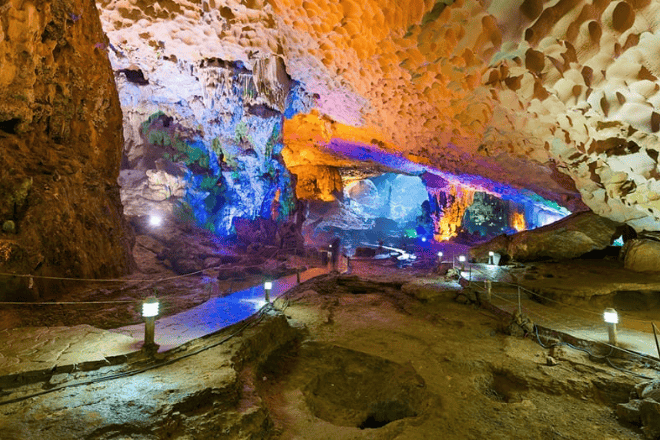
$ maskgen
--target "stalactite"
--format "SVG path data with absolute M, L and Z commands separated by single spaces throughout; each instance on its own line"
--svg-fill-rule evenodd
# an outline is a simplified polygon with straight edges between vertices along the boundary
M 452 185 L 449 193 L 446 198 L 447 202 L 441 212 L 437 214 L 433 214 L 435 229 L 434 237 L 436 241 L 446 241 L 456 236 L 462 224 L 464 214 L 467 208 L 472 204 L 474 197 L 475 190 L 465 188 Z

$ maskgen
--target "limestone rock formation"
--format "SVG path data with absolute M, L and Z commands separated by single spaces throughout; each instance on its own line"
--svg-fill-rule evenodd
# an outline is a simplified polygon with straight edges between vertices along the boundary
M 112 43 L 108 50 L 118 86 L 123 116 L 124 135 L 126 139 L 122 164 L 122 200 L 128 214 L 141 216 L 156 212 L 163 216 L 191 222 L 224 236 L 235 233 L 234 219 L 253 220 L 259 218 L 284 222 L 296 204 L 291 176 L 285 167 L 281 155 L 283 118 L 287 107 L 300 104 L 300 100 L 292 99 L 292 84 L 281 55 L 272 52 L 245 58 L 237 50 L 226 52 L 216 39 L 189 35 L 181 41 L 186 28 L 192 32 L 209 31 L 208 22 L 231 14 L 228 9 L 210 11 L 208 3 L 204 11 L 186 3 L 182 10 L 176 3 L 146 7 L 142 11 L 139 4 L 125 9 L 125 2 L 100 2 L 105 7 L 102 18 Z M 209 46 L 201 52 L 191 50 L 191 46 Z M 184 10 L 203 20 L 189 20 Z
M 500 236 L 491 241 L 471 249 L 471 258 L 477 261 L 486 263 L 488 259 L 488 252 L 492 251 L 504 256 L 506 260 L 511 259 L 518 261 L 530 261 L 550 259 L 555 259 L 559 260 L 577 258 L 593 250 L 600 250 L 612 244 L 622 233 L 623 225 L 597 215 L 591 212 L 580 212 L 549 225 L 532 230 L 520 232 L 511 236 Z
M 660 272 L 660 242 L 654 240 L 642 239 L 632 239 L 626 243 L 622 251 L 624 254 L 624 267 L 631 270 L 639 272 Z
M 660 382 L 656 380 L 648 382 L 644 382 L 636 385 L 634 389 L 631 393 L 631 400 L 626 403 L 619 403 L 617 406 L 617 416 L 623 421 L 641 427 L 647 439 L 657 439 L 660 434 L 660 394 L 658 391 L 660 388 Z
M 497 181 L 532 191 L 573 211 L 584 209 L 582 201 L 597 214 L 632 225 L 637 231 L 660 229 L 657 133 L 660 129 L 660 66 L 656 63 L 658 42 L 658 0 L 637 2 L 572 0 L 567 2 L 486 2 L 459 0 L 453 2 L 374 0 L 279 0 L 240 2 L 236 0 L 174 1 L 155 4 L 117 0 L 101 0 L 102 18 L 112 44 L 111 53 L 126 55 L 127 62 L 115 67 L 137 88 L 168 72 L 194 71 L 203 62 L 239 62 L 250 72 L 272 72 L 256 84 L 254 100 L 281 108 L 286 87 L 275 73 L 278 58 L 295 86 L 296 98 L 289 101 L 288 115 L 318 113 L 322 126 L 335 125 L 320 137 L 356 141 L 466 178 L 465 173 L 489 178 L 486 189 L 497 193 Z M 195 71 L 186 77 L 177 74 L 159 87 L 175 99 L 182 89 L 198 87 Z M 193 113 L 201 110 L 199 99 L 186 103 Z M 314 131 L 318 122 L 311 119 L 300 120 Z M 336 144 L 321 142 L 331 153 Z
M 339 196 L 343 195 L 343 185 L 341 176 L 337 167 L 314 165 L 303 165 L 288 168 L 290 171 L 297 176 L 297 180 L 296 193 L 298 198 L 314 200 L 315 199 L 325 201 L 333 201 Z
M 122 118 L 115 83 L 106 52 L 108 41 L 101 28 L 98 11 L 93 2 L 78 0 L 50 0 L 41 2 L 3 1 L 0 5 L 0 189 L 0 272 L 78 278 L 115 277 L 129 270 L 130 236 L 123 220 L 117 180 L 123 140 L 121 129 Z M 1 277 L 0 282 L 0 299 L 30 299 L 56 290 L 53 283 L 35 278 Z

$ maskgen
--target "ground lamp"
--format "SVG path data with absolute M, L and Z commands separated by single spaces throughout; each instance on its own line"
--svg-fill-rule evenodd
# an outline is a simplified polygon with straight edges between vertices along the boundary
M 266 303 L 270 303 L 270 293 L 272 289 L 272 282 L 270 281 L 266 281 L 264 284 L 265 299 Z
M 466 260 L 466 257 L 464 255 L 460 255 L 459 257 L 459 261 L 461 264 L 461 270 L 464 270 L 464 264 Z
M 144 301 L 142 305 L 142 315 L 145 319 L 145 328 L 144 347 L 152 347 L 156 345 L 154 340 L 155 334 L 155 320 L 159 312 L 159 303 L 157 298 L 151 297 Z
M 494 253 L 493 251 L 489 251 L 488 256 L 489 254 L 489 258 L 488 263 L 489 265 L 493 265 L 494 263 Z
M 158 215 L 151 215 L 149 219 L 149 222 L 151 226 L 157 227 L 161 225 L 162 223 L 162 218 Z
M 616 325 L 619 321 L 618 315 L 616 311 L 612 308 L 607 308 L 604 312 L 604 321 L 606 322 L 608 327 L 609 341 L 611 345 L 617 346 L 617 329 Z

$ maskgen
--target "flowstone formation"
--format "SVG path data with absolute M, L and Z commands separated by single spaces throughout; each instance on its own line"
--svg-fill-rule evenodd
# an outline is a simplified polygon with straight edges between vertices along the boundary
M 121 112 L 112 71 L 105 50 L 108 43 L 100 24 L 98 11 L 93 3 L 79 0 L 54 0 L 38 2 L 0 1 L 0 211 L 0 272 L 77 278 L 114 277 L 125 273 L 132 264 L 129 255 L 130 241 L 123 219 L 117 179 L 122 147 Z M 0 300 L 25 300 L 56 292 L 59 285 L 37 278 L 1 277 L 0 282 Z

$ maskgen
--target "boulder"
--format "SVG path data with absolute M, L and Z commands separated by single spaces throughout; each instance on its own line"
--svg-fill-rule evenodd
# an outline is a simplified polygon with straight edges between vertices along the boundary
M 640 408 L 640 414 L 642 425 L 642 429 L 647 439 L 657 439 L 660 435 L 660 403 L 657 402 L 651 399 L 645 399 L 641 401 Z
M 642 401 L 640 400 L 631 400 L 630 402 L 617 404 L 616 411 L 618 419 L 624 422 L 636 425 L 641 425 L 640 405 Z
M 484 244 L 472 248 L 470 255 L 474 261 L 488 263 L 488 252 L 493 251 L 501 255 L 504 260 L 512 259 L 517 261 L 560 260 L 577 258 L 591 251 L 603 249 L 610 245 L 620 236 L 624 225 L 597 215 L 592 212 L 578 212 L 549 225 L 532 230 L 521 232 L 511 236 L 500 236 Z
M 656 272 L 660 271 L 660 242 L 654 240 L 644 239 L 635 239 L 627 241 L 622 250 L 624 254 L 624 268 L 638 272 Z
M 655 402 L 660 402 L 660 380 L 655 380 L 650 382 L 645 383 L 639 395 L 643 399 L 651 399 L 657 401 Z

